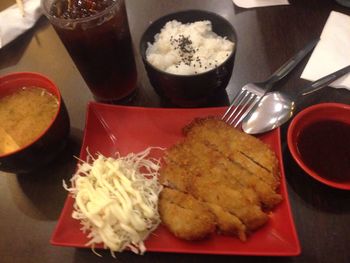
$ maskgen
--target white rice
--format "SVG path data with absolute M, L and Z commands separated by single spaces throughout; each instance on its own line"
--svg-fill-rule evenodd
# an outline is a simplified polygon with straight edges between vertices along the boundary
M 193 23 L 183 24 L 175 20 L 166 23 L 159 33 L 155 35 L 155 41 L 153 44 L 149 43 L 146 52 L 146 57 L 149 63 L 159 69 L 173 74 L 186 75 L 198 74 L 212 69 L 223 63 L 230 55 L 233 51 L 235 44 L 224 37 L 219 36 L 212 31 L 212 25 L 210 21 L 198 21 Z

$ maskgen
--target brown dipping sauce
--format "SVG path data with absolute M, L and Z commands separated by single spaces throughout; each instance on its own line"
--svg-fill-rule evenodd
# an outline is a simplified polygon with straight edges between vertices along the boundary
M 328 121 L 319 121 L 308 126 L 299 134 L 297 145 L 298 150 L 305 164 L 323 178 L 341 182 L 350 181 L 350 124 L 338 121 Z

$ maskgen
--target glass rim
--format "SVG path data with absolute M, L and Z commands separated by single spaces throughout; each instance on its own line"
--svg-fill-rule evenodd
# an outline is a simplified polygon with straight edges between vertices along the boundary
M 116 5 L 120 4 L 121 1 L 124 1 L 122 0 L 113 0 L 112 4 L 105 9 L 98 13 L 91 16 L 86 17 L 82 18 L 74 18 L 76 19 L 68 18 L 70 19 L 56 17 L 50 14 L 49 10 L 46 9 L 45 3 L 49 2 L 49 0 L 42 0 L 40 1 L 42 12 L 43 10 L 43 14 L 51 21 L 60 23 L 61 22 L 67 22 L 65 23 L 76 22 L 74 23 L 80 22 L 78 23 L 88 22 L 95 19 L 100 17 L 108 13 L 116 7 Z M 50 7 L 52 4 L 51 2 L 51 4 Z

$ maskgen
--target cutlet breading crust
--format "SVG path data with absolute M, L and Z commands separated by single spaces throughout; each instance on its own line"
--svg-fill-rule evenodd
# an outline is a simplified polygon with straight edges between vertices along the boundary
M 249 171 L 261 177 L 262 180 L 268 183 L 276 189 L 279 185 L 279 178 L 278 161 L 273 151 L 265 144 L 258 139 L 233 128 L 224 122 L 213 118 L 209 118 L 205 119 L 197 119 L 183 129 L 185 136 L 195 138 L 196 140 L 204 142 L 221 152 L 227 158 L 239 164 Z
M 220 233 L 237 236 L 242 240 L 246 240 L 246 234 L 252 232 L 266 223 L 268 219 L 267 210 L 272 208 L 282 200 L 281 195 L 276 192 L 279 185 L 278 161 L 275 155 L 268 146 L 256 138 L 234 129 L 218 119 L 209 118 L 196 120 L 184 128 L 185 139 L 181 142 L 168 149 L 165 159 L 165 164 L 161 170 L 161 182 L 167 187 L 177 189 L 184 199 L 173 197 L 172 200 L 161 195 L 159 203 L 161 216 L 164 224 L 177 236 L 185 239 L 192 240 L 207 236 L 210 232 L 205 235 L 203 229 L 208 229 L 208 222 L 202 224 L 197 219 L 193 219 L 193 224 L 188 223 L 191 217 L 196 217 L 193 213 L 197 213 L 200 209 L 192 209 L 190 214 L 182 203 L 197 200 L 202 207 L 206 207 L 214 217 L 213 221 Z M 182 219 L 186 226 L 184 231 L 180 223 Z M 176 216 L 171 214 L 176 210 Z M 164 191 L 169 191 L 166 187 Z
M 214 232 L 216 227 L 216 219 L 213 213 L 209 209 L 208 207 L 190 195 L 173 189 L 165 188 L 161 194 L 161 201 L 159 204 L 159 211 L 163 222 L 170 230 L 177 237 L 188 240 L 195 240 L 202 239 Z

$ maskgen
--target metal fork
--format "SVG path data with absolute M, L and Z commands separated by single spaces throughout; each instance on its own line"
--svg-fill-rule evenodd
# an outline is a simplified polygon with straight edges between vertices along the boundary
M 308 44 L 294 56 L 285 63 L 276 71 L 265 81 L 260 83 L 248 83 L 242 87 L 241 91 L 236 95 L 231 104 L 227 110 L 222 117 L 225 122 L 236 127 L 243 121 L 254 108 L 265 94 L 278 82 L 290 73 L 302 60 L 315 46 L 319 40 L 314 40 Z

